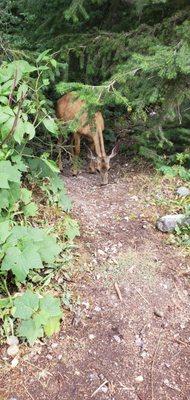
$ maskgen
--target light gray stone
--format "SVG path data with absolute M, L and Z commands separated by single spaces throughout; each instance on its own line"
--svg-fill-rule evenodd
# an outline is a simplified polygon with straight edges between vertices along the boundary
M 136 377 L 135 380 L 137 383 L 140 383 L 144 381 L 144 377 L 141 375 L 140 375 Z
M 184 214 L 176 214 L 172 215 L 166 215 L 162 217 L 161 217 L 157 220 L 156 225 L 157 229 L 163 232 L 171 232 L 178 226 L 176 225 L 181 225 L 190 224 L 190 217 L 188 217 Z
M 185 197 L 190 195 L 190 189 L 184 186 L 180 186 L 182 187 L 179 187 L 176 191 L 177 194 L 181 197 Z
M 119 343 L 121 342 L 121 338 L 117 335 L 114 335 L 113 337 L 116 342 Z

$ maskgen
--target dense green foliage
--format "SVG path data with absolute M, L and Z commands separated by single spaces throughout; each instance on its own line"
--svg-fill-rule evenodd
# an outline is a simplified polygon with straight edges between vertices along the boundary
M 15 37 L 12 42 L 23 50 L 34 52 L 50 48 L 57 53 L 57 59 L 66 63 L 67 67 L 58 77 L 57 91 L 58 95 L 70 90 L 76 90 L 88 103 L 89 109 L 93 110 L 97 107 L 102 107 L 108 120 L 107 128 L 115 130 L 113 118 L 117 127 L 126 132 L 126 142 L 128 132 L 133 133 L 136 144 L 136 149 L 142 155 L 151 159 L 159 166 L 168 162 L 173 164 L 189 166 L 190 162 L 189 157 L 189 83 L 190 66 L 189 62 L 190 40 L 190 6 L 188 0 L 94 0 L 88 1 L 84 0 L 76 1 L 58 0 L 51 2 L 21 0 L 15 3 L 11 1 L 13 18 L 20 19 L 20 24 L 10 23 L 9 36 L 12 28 L 15 32 Z
M 9 296 L 8 279 L 11 283 L 13 298 L 15 288 L 21 284 L 44 278 L 34 270 L 48 269 L 48 278 L 52 273 L 51 268 L 58 257 L 63 257 L 63 251 L 59 247 L 55 238 L 43 231 L 38 235 L 36 228 L 29 227 L 38 212 L 35 188 L 38 187 L 43 204 L 50 205 L 55 204 L 65 212 L 71 210 L 71 203 L 68 197 L 55 162 L 56 154 L 56 142 L 59 134 L 66 135 L 74 127 L 73 122 L 67 127 L 61 127 L 55 116 L 55 102 L 58 97 L 69 91 L 76 91 L 81 98 L 86 100 L 88 110 L 90 115 L 97 109 L 102 108 L 106 122 L 105 138 L 110 142 L 121 136 L 123 152 L 128 146 L 129 134 L 133 153 L 148 158 L 164 173 L 190 180 L 190 128 L 190 5 L 188 0 L 56 0 L 49 2 L 42 0 L 1 0 L 0 31 L 0 112 L 0 229 L 2 290 Z M 58 330 L 60 314 L 53 327 L 46 328 L 49 316 L 41 315 L 41 300 L 34 298 L 38 304 L 31 314 L 30 319 L 20 316 L 19 335 L 26 337 L 30 343 L 45 333 Z M 79 232 L 76 222 L 66 216 L 63 220 L 64 238 L 72 241 Z M 6 300 L 0 304 L 2 311 L 1 316 L 6 330 L 7 305 Z M 8 308 L 8 318 L 15 318 L 13 300 Z M 38 325 L 34 318 L 36 312 L 43 317 Z M 20 232 L 19 238 L 12 240 L 15 231 Z M 30 252 L 31 258 L 29 263 L 25 256 L 26 252 Z M 20 233 L 24 229 L 26 238 Z M 30 325 L 30 334 L 26 335 Z
M 33 344 L 38 337 L 43 337 L 44 333 L 48 336 L 50 336 L 54 333 L 59 331 L 60 321 L 62 314 L 60 306 L 60 300 L 52 297 L 51 295 L 46 295 L 40 299 L 38 295 L 27 290 L 21 297 L 15 299 L 14 304 L 14 308 L 13 315 L 21 320 L 18 330 L 19 336 L 27 338 L 30 344 Z
M 53 230 L 43 223 L 43 230 L 38 221 L 38 228 L 32 218 L 38 217 L 38 204 L 53 205 L 64 212 L 70 211 L 71 202 L 67 195 L 62 179 L 58 175 L 59 171 L 55 163 L 49 157 L 46 146 L 46 153 L 42 144 L 44 139 L 51 144 L 51 138 L 57 137 L 59 132 L 59 125 L 53 117 L 54 113 L 52 102 L 48 100 L 46 93 L 50 82 L 50 76 L 59 67 L 55 59 L 46 51 L 40 53 L 32 64 L 24 59 L 10 61 L 5 59 L 0 68 L 0 294 L 8 297 L 0 298 L 0 318 L 2 322 L 2 332 L 9 335 L 14 322 L 18 322 L 17 327 L 18 335 L 27 339 L 31 345 L 36 338 L 45 335 L 50 335 L 59 329 L 61 311 L 57 314 L 45 313 L 42 306 L 43 301 L 39 300 L 39 295 L 31 292 L 30 296 L 26 293 L 21 297 L 29 301 L 27 297 L 35 297 L 39 305 L 32 319 L 24 315 L 20 318 L 18 310 L 18 305 L 21 298 L 15 300 L 17 290 L 24 285 L 30 285 L 31 289 L 39 283 L 38 291 L 43 291 L 43 285 L 50 283 L 55 273 L 68 259 L 65 246 L 57 243 L 57 238 L 49 231 Z M 71 242 L 79 233 L 78 224 L 66 215 L 62 215 L 62 221 L 63 239 Z M 50 296 L 48 301 L 57 304 L 57 300 Z M 16 313 L 13 310 L 17 303 Z M 39 191 L 39 195 L 34 193 Z M 34 227 L 30 225 L 34 223 Z

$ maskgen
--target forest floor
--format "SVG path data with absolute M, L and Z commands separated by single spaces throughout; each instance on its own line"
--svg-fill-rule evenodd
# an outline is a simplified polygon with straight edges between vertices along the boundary
M 121 163 L 115 161 L 110 176 L 110 182 L 105 188 L 99 185 L 99 175 L 88 175 L 84 169 L 76 179 L 66 172 L 64 178 L 69 193 L 74 203 L 73 214 L 80 223 L 81 235 L 77 242 L 74 281 L 69 288 L 80 296 L 80 302 L 75 308 L 75 312 L 69 312 L 63 323 L 61 333 L 48 340 L 37 344 L 31 349 L 25 350 L 25 357 L 21 358 L 17 368 L 5 367 L 1 369 L 0 384 L 0 400 L 6 400 L 133 400 L 190 400 L 189 372 L 190 340 L 190 311 L 188 293 L 188 285 L 189 257 L 185 250 L 168 243 L 169 234 L 163 234 L 155 229 L 155 222 L 158 216 L 169 210 L 175 199 L 176 182 L 160 177 L 143 164 L 127 163 L 121 158 Z

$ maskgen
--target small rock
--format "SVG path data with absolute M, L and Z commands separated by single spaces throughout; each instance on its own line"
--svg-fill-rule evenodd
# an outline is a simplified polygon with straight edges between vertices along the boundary
M 144 381 L 144 379 L 142 375 L 140 375 L 136 377 L 135 380 L 137 383 L 140 383 Z
M 75 369 L 74 375 L 79 376 L 80 376 L 80 371 L 76 370 Z
M 164 315 L 163 311 L 160 310 L 156 308 L 154 310 L 154 315 L 158 317 L 163 318 L 164 316 Z
M 17 337 L 13 335 L 8 337 L 7 338 L 7 344 L 10 346 L 14 345 L 18 345 L 19 343 L 19 341 Z
M 105 380 L 105 376 L 101 373 L 100 372 L 99 377 L 103 382 Z
M 12 345 L 10 346 L 9 346 L 7 350 L 7 354 L 12 357 L 16 355 L 17 353 L 18 355 L 19 349 L 18 345 Z
M 138 335 L 136 335 L 135 344 L 139 347 L 143 347 L 143 339 Z
M 164 283 L 160 285 L 165 289 L 168 290 L 168 284 L 165 283 L 164 285 Z
M 147 357 L 148 356 L 148 352 L 144 350 L 144 351 L 141 352 L 140 355 L 143 359 Z
M 53 349 L 58 347 L 58 343 L 52 343 L 51 347 L 53 348 Z
M 182 187 L 179 187 L 176 191 L 177 194 L 181 197 L 185 197 L 190 195 L 190 189 L 184 186 L 180 186 Z
M 89 376 L 89 380 L 91 381 L 95 381 L 99 380 L 98 374 L 95 372 L 94 373 L 90 373 Z
M 61 360 L 63 356 L 62 354 L 59 354 L 57 358 L 59 359 L 57 360 Z
M 90 307 L 90 305 L 88 301 L 84 301 L 83 300 L 82 305 L 84 305 L 86 309 L 89 309 Z
M 164 379 L 164 381 L 163 381 L 166 386 L 169 386 L 169 380 L 168 379 Z
M 134 194 L 131 198 L 131 200 L 138 201 L 138 197 L 135 195 Z
M 121 338 L 117 335 L 114 335 L 113 337 L 116 342 L 119 343 L 121 342 Z
M 105 256 L 105 252 L 103 250 L 99 249 L 98 250 L 98 254 L 103 256 L 104 254 Z
M 103 393 L 107 393 L 108 391 L 108 387 L 107 386 L 103 386 L 101 389 L 101 390 Z
M 18 357 L 16 357 L 11 361 L 11 365 L 13 369 L 14 368 L 18 365 L 19 361 Z
M 47 354 L 46 358 L 49 360 L 52 360 L 53 358 L 54 357 L 50 354 Z
M 93 309 L 97 312 L 100 312 L 102 310 L 101 307 L 97 306 Z
M 92 340 L 96 337 L 95 336 L 94 334 L 89 334 L 89 339 Z
M 145 224 L 143 224 L 142 227 L 143 229 L 147 229 L 149 227 Z
M 162 217 L 157 220 L 156 225 L 157 229 L 163 232 L 170 232 L 174 230 L 177 226 L 178 225 L 189 225 L 190 223 L 190 218 L 188 217 L 184 214 L 178 214 L 174 215 L 170 214 L 172 215 L 166 215 Z

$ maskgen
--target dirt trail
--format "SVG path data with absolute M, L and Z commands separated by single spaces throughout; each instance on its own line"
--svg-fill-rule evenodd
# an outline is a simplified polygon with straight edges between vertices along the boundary
M 189 373 L 189 356 L 190 344 L 188 282 L 181 272 L 188 269 L 188 259 L 182 251 L 166 244 L 166 236 L 155 230 L 154 225 L 159 210 L 154 200 L 164 197 L 173 197 L 173 188 L 169 182 L 162 180 L 145 169 L 135 167 L 131 164 L 121 167 L 116 164 L 112 171 L 109 185 L 103 188 L 99 186 L 99 177 L 84 172 L 75 179 L 68 174 L 64 179 L 74 204 L 73 213 L 80 222 L 82 235 L 78 241 L 78 254 L 76 264 L 77 272 L 72 289 L 79 293 L 82 302 L 76 309 L 74 316 L 69 315 L 65 322 L 59 335 L 46 342 L 43 347 L 37 345 L 31 350 L 29 359 L 21 362 L 13 371 L 2 371 L 1 376 L 0 399 L 19 400 L 37 399 L 52 400 L 153 400 L 190 400 Z

